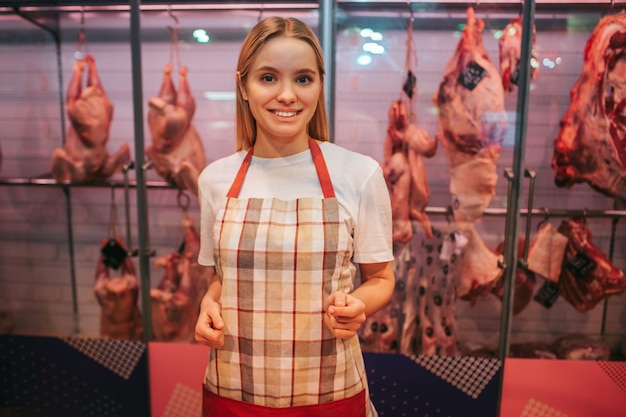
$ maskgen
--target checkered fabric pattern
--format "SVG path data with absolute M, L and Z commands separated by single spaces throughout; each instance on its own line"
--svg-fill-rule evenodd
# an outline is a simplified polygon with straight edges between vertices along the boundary
M 218 218 L 219 238 L 215 246 L 219 251 L 217 270 L 223 279 L 221 302 L 226 328 L 225 349 L 213 351 L 206 381 L 210 390 L 226 397 L 274 407 L 322 403 L 355 395 L 365 388 L 364 368 L 357 337 L 347 340 L 335 339 L 323 323 L 324 300 L 335 290 L 351 291 L 352 279 L 349 267 L 352 239 L 345 227 L 340 224 L 336 198 L 320 200 L 306 198 L 289 201 L 266 199 L 239 200 L 230 198 L 222 218 Z

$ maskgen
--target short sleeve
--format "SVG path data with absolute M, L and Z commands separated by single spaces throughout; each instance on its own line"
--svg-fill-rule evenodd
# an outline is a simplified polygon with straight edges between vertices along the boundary
M 387 262 L 393 260 L 392 226 L 392 219 L 390 195 L 380 166 L 377 166 L 370 177 L 363 186 L 359 203 L 358 215 L 354 235 L 354 254 L 353 259 L 355 263 L 370 263 Z

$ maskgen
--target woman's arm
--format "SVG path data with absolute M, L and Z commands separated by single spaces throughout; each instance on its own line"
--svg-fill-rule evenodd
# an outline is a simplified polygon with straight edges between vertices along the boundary
M 211 266 L 212 274 L 208 288 L 201 302 L 199 316 L 195 328 L 195 338 L 197 342 L 213 348 L 222 348 L 224 344 L 224 323 L 221 314 L 221 307 L 219 303 L 222 288 L 220 278 L 215 272 L 215 268 Z
M 395 284 L 395 277 L 391 261 L 385 262 L 359 265 L 361 280 L 361 284 L 350 295 L 340 291 L 331 294 L 326 303 L 326 312 L 323 317 L 326 324 L 337 338 L 348 338 L 354 335 L 368 316 L 373 314 L 389 303 L 392 296 Z

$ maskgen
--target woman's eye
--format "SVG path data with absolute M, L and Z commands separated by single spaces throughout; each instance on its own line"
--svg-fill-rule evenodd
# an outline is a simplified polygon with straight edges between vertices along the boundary
M 267 82 L 271 82 L 275 80 L 274 76 L 268 74 L 261 76 L 262 81 Z
M 310 77 L 306 76 L 302 76 L 297 79 L 297 82 L 303 84 L 307 83 L 311 81 Z

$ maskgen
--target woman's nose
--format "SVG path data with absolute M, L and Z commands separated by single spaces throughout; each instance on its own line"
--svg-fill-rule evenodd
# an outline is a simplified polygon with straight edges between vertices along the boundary
M 281 84 L 280 90 L 277 99 L 282 102 L 289 103 L 295 102 L 297 100 L 297 96 L 295 86 L 290 82 L 286 82 Z

